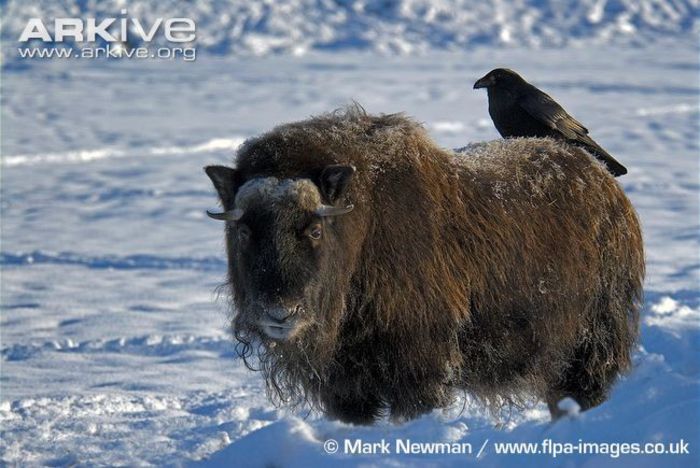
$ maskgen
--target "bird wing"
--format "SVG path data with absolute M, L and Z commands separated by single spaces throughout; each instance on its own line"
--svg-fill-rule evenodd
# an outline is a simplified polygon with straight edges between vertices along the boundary
M 565 138 L 575 140 L 585 138 L 588 133 L 588 129 L 570 115 L 553 99 L 548 95 L 538 90 L 534 90 L 521 97 L 518 102 L 523 109 L 533 117 L 554 130 L 559 131 Z
M 627 173 L 627 169 L 592 139 L 588 135 L 588 129 L 570 115 L 555 101 L 548 95 L 534 88 L 532 92 L 524 93 L 518 102 L 522 109 L 539 121 L 553 130 L 557 131 L 565 138 L 585 145 L 588 150 L 594 152 L 597 158 L 604 162 L 612 174 L 616 177 Z

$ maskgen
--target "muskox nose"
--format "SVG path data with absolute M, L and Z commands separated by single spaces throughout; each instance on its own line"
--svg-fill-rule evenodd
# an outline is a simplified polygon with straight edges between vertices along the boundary
M 301 304 L 295 304 L 290 306 L 284 306 L 270 307 L 266 309 L 266 313 L 268 317 L 276 321 L 281 323 L 286 321 L 296 314 L 301 310 Z

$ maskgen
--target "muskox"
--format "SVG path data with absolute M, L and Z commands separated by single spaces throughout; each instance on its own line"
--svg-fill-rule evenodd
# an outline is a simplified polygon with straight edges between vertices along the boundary
M 469 147 L 460 154 L 437 146 L 418 123 L 400 114 L 372 116 L 356 106 L 283 126 L 248 141 L 238 150 L 235 168 L 212 166 L 205 168 L 218 193 L 224 212 L 209 215 L 226 221 L 228 280 L 232 301 L 232 330 L 239 354 L 251 368 L 263 371 L 270 398 L 277 404 L 306 404 L 346 423 L 369 424 L 384 416 L 401 421 L 450 404 L 461 390 L 491 406 L 543 399 L 556 418 L 558 400 L 570 396 L 585 410 L 601 403 L 619 374 L 630 368 L 630 354 L 637 338 L 644 266 L 641 229 L 631 204 L 605 167 L 583 149 L 549 139 L 501 140 Z

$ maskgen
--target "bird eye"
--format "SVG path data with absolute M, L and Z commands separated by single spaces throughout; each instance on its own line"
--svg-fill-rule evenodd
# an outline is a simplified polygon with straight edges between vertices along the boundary
M 310 227 L 307 232 L 308 237 L 312 239 L 313 240 L 320 240 L 322 236 L 322 226 L 319 224 L 315 224 Z

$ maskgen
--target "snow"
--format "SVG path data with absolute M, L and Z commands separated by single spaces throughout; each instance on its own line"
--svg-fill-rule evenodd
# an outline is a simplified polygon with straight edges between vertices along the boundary
M 9 155 L 3 159 L 4 166 L 31 165 L 49 163 L 78 163 L 107 158 L 115 158 L 128 156 L 129 152 L 115 148 L 104 148 L 102 149 L 67 151 L 58 153 L 49 153 L 34 155 L 21 154 L 17 155 Z M 176 146 L 164 147 L 152 147 L 144 151 L 145 155 L 158 156 L 166 156 L 178 154 L 189 154 L 214 152 L 224 150 L 235 151 L 245 139 L 241 138 L 216 138 L 196 145 L 181 147 Z
M 595 2 L 515 2 L 513 12 L 484 1 L 451 17 L 444 2 L 403 1 L 383 10 L 371 10 L 371 2 L 346 2 L 344 10 L 333 9 L 324 2 L 289 2 L 293 22 L 279 21 L 280 4 L 238 2 L 236 8 L 201 1 L 191 6 L 201 20 L 203 53 L 196 62 L 120 60 L 104 61 L 32 61 L 3 69 L 0 281 L 0 457 L 2 463 L 24 465 L 179 465 L 206 466 L 423 465 L 540 466 L 546 463 L 605 466 L 622 461 L 643 466 L 669 465 L 692 466 L 700 463 L 700 264 L 698 54 L 696 4 L 692 2 Z M 493 420 L 467 396 L 451 407 L 400 425 L 383 421 L 372 427 L 354 427 L 326 419 L 320 414 L 275 408 L 266 400 L 263 381 L 236 358 L 228 331 L 226 298 L 219 292 L 226 275 L 222 226 L 204 215 L 218 203 L 202 166 L 227 163 L 243 140 L 280 123 L 331 110 L 356 100 L 372 112 L 404 111 L 422 121 L 438 142 L 450 148 L 498 137 L 488 117 L 485 93 L 470 89 L 474 81 L 492 68 L 506 64 L 552 95 L 591 130 L 593 137 L 628 167 L 630 173 L 619 180 L 641 217 L 646 246 L 647 268 L 641 337 L 632 373 L 619 382 L 606 404 L 579 414 L 573 401 L 562 402 L 566 416 L 553 425 L 543 404 Z M 609 457 L 601 454 L 511 456 L 495 454 L 495 442 L 539 442 L 546 439 L 562 442 L 690 442 L 691 455 Z M 472 454 L 344 454 L 344 440 L 370 442 L 393 441 L 470 443 Z M 32 12 L 29 2 L 3 4 L 2 39 L 14 37 L 19 20 Z M 326 25 L 312 34 L 292 35 L 304 18 Z M 158 13 L 156 3 L 131 2 L 129 10 Z M 84 2 L 88 11 L 110 11 L 111 2 Z M 513 47 L 493 47 L 507 28 Z M 335 455 L 323 450 L 329 438 L 342 445 Z M 51 6 L 57 12 L 75 7 L 68 1 Z M 627 27 L 635 29 L 632 39 L 620 36 Z M 397 57 L 396 50 L 424 53 Z M 535 50 L 521 45 L 559 45 Z M 291 53 L 253 57 L 247 54 Z M 226 25 L 215 35 L 216 22 Z
M 688 41 L 688 36 L 700 32 L 700 4 L 695 0 L 528 0 L 481 2 L 469 0 L 403 0 L 380 2 L 361 0 L 290 0 L 282 2 L 247 0 L 200 0 L 196 2 L 182 2 L 174 9 L 171 2 L 152 0 L 115 0 L 78 2 L 70 1 L 42 3 L 13 0 L 5 5 L 0 38 L 6 43 L 2 55 L 11 61 L 14 42 L 20 37 L 29 17 L 47 17 L 46 28 L 53 32 L 53 18 L 82 16 L 88 18 L 129 18 L 137 16 L 148 29 L 157 18 L 183 17 L 192 19 L 197 24 L 195 44 L 203 52 L 216 55 L 243 54 L 258 56 L 281 53 L 299 55 L 312 51 L 366 50 L 387 54 L 427 53 L 435 49 L 462 50 L 476 46 L 505 46 L 526 45 L 534 47 L 611 43 L 631 45 L 643 45 L 662 37 Z M 131 45 L 141 44 L 131 23 L 128 40 Z M 156 37 L 155 45 L 164 45 L 163 40 Z
M 580 413 L 581 409 L 579 404 L 573 399 L 568 397 L 563 399 L 559 402 L 557 406 L 559 410 L 563 411 L 566 416 L 571 417 L 577 417 Z

